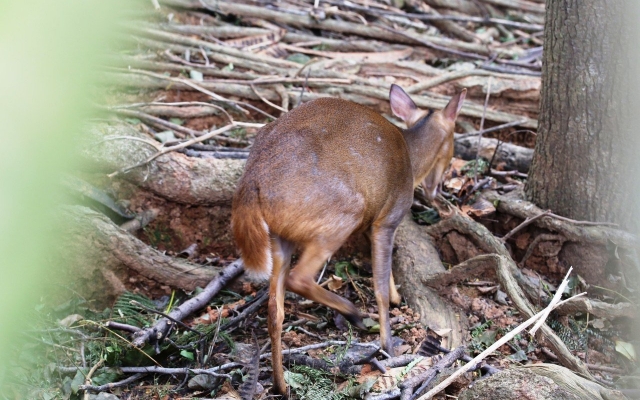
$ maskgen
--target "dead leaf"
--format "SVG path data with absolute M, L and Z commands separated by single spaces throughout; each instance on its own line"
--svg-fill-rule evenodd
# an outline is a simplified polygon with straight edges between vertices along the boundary
M 497 284 L 496 286 L 482 287 L 477 287 L 478 291 L 479 291 L 484 294 L 485 293 L 491 293 L 497 290 L 498 288 Z
M 387 373 L 380 375 L 373 388 L 375 391 L 385 392 L 396 387 L 398 383 L 417 375 L 429 369 L 433 365 L 432 358 L 427 357 L 416 364 L 412 369 L 407 372 L 405 367 L 392 368 L 387 370 Z
M 453 329 L 447 328 L 443 329 L 432 330 L 439 336 L 442 337 L 444 337 L 449 334 L 452 330 Z
M 455 192 L 456 193 L 462 188 L 466 180 L 466 178 L 459 177 L 455 177 L 445 182 L 445 187 Z
M 407 345 L 399 345 L 401 346 L 396 346 L 394 350 L 397 356 L 398 355 L 399 355 L 407 353 L 411 351 L 411 346 Z
M 458 177 L 462 175 L 461 169 L 469 162 L 466 160 L 456 158 L 452 158 L 452 159 L 448 174 L 449 178 Z
M 335 291 L 339 290 L 343 286 L 344 282 L 341 278 L 335 275 L 332 275 L 328 281 L 327 285 L 330 290 Z
M 493 204 L 489 201 L 481 197 L 477 201 L 472 204 L 468 213 L 477 217 L 484 217 L 493 214 L 496 210 Z
M 72 314 L 68 316 L 59 321 L 59 325 L 66 327 L 70 327 L 75 324 L 75 323 L 84 319 L 85 318 L 81 315 L 77 314 Z

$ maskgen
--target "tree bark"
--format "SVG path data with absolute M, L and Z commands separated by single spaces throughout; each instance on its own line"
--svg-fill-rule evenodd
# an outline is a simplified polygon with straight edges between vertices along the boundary
M 635 201 L 624 175 L 631 165 L 633 144 L 637 142 L 627 122 L 629 109 L 628 62 L 625 39 L 629 39 L 630 17 L 626 16 L 624 2 L 601 0 L 547 0 L 541 103 L 538 136 L 526 190 L 527 196 L 540 207 L 574 219 L 615 222 L 627 229 L 636 230 L 637 224 L 631 217 L 636 213 Z

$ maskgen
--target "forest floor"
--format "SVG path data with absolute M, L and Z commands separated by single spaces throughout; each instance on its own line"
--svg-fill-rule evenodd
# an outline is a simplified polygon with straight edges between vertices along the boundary
M 125 124 L 144 135 L 137 139 L 162 152 L 172 145 L 181 156 L 204 159 L 245 160 L 258 128 L 305 101 L 324 96 L 338 96 L 372 107 L 394 122 L 388 107 L 388 87 L 392 82 L 401 86 L 424 108 L 442 108 L 451 96 L 466 87 L 467 99 L 456 126 L 456 152 L 441 189 L 450 206 L 504 240 L 506 252 L 538 291 L 537 299 L 528 298 L 538 310 L 545 307 L 565 275 L 575 253 L 568 236 L 502 209 L 485 192 L 501 196 L 523 190 L 535 141 L 541 78 L 544 2 L 531 0 L 451 2 L 451 8 L 438 7 L 439 1 L 322 1 L 317 7 L 310 1 L 286 0 L 276 2 L 169 0 L 133 11 L 123 27 L 124 50 L 114 51 L 105 59 L 104 84 L 99 88 L 101 117 L 92 124 Z M 34 328 L 16 348 L 16 359 L 31 366 L 11 371 L 5 398 L 81 399 L 105 391 L 124 399 L 267 398 L 271 392 L 265 285 L 237 277 L 202 308 L 185 317 L 162 343 L 144 342 L 142 348 L 133 347 L 136 329 L 151 327 L 171 311 L 202 291 L 182 291 L 170 281 L 153 279 L 138 271 L 128 270 L 117 276 L 119 291 L 105 294 L 106 303 L 79 296 L 53 307 L 45 302 L 33 312 Z M 371 262 L 366 242 L 356 237 L 328 261 L 318 282 L 351 301 L 365 314 L 368 331 L 353 330 L 338 313 L 292 294 L 287 294 L 283 342 L 292 355 L 285 359 L 291 391 L 296 398 L 394 398 L 379 394 L 436 363 L 433 344 L 450 348 L 454 344 L 444 328 L 430 329 L 406 301 L 391 310 L 393 334 L 399 338 L 396 365 L 384 357 L 377 361 L 378 317 L 371 281 Z M 238 257 L 228 229 L 229 204 L 176 200 L 125 176 L 138 161 L 129 160 L 109 175 L 80 171 L 77 178 L 91 187 L 92 194 L 74 184 L 71 188 L 88 204 L 118 224 L 152 209 L 155 215 L 132 235 L 166 256 L 204 267 L 231 268 Z M 594 379 L 606 387 L 637 388 L 637 360 L 632 342 L 635 310 L 609 316 L 580 312 L 553 314 L 547 322 L 571 353 L 587 366 Z M 462 336 L 467 356 L 475 357 L 528 318 L 513 302 L 494 272 L 468 276 L 436 290 L 466 322 Z M 587 290 L 590 299 L 637 309 L 638 300 L 630 287 L 626 291 L 606 282 L 610 275 L 593 271 L 616 267 L 617 246 L 591 245 L 589 265 L 570 278 L 566 296 Z M 544 340 L 522 333 L 498 348 L 484 362 L 497 369 L 559 360 Z M 446 269 L 488 252 L 470 235 L 431 230 L 432 240 Z M 424 203 L 418 191 L 412 212 L 414 222 L 435 227 L 443 208 Z M 466 374 L 435 399 L 457 397 L 481 372 Z M 455 369 L 455 364 L 412 396 L 424 394 Z

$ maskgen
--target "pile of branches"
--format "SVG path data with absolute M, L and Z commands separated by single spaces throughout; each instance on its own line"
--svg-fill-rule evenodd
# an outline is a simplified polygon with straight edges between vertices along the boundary
M 127 24 L 129 33 L 123 38 L 136 49 L 114 57 L 110 67 L 105 73 L 106 83 L 120 87 L 150 90 L 191 91 L 200 92 L 203 101 L 156 101 L 133 104 L 111 104 L 109 110 L 124 118 L 136 118 L 156 129 L 172 131 L 176 138 L 197 138 L 196 142 L 212 139 L 221 144 L 237 147 L 249 143 L 227 137 L 224 133 L 247 122 L 268 122 L 302 102 L 325 96 L 337 96 L 388 112 L 388 88 L 391 82 L 401 83 L 419 106 L 425 108 L 443 108 L 449 95 L 430 90 L 455 81 L 466 87 L 479 89 L 471 94 L 482 99 L 487 92 L 510 99 L 530 97 L 532 106 L 524 112 L 515 108 L 515 113 L 495 110 L 468 100 L 460 115 L 487 121 L 494 131 L 516 126 L 528 129 L 536 129 L 537 101 L 541 63 L 542 4 L 521 2 L 487 2 L 480 7 L 471 2 L 458 4 L 462 10 L 434 8 L 420 2 L 404 5 L 408 12 L 381 2 L 323 2 L 319 5 L 301 2 L 248 3 L 223 1 L 171 0 L 159 3 L 155 16 Z M 166 118 L 197 118 L 223 114 L 226 121 L 202 129 L 193 129 L 170 122 Z M 202 153 L 203 149 L 191 142 L 189 155 L 235 157 L 240 155 Z M 466 132 L 476 137 L 479 132 L 470 124 L 465 124 Z M 461 151 L 469 157 L 472 151 Z

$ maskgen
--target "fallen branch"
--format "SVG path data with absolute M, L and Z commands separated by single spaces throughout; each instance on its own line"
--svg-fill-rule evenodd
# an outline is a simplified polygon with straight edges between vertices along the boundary
M 228 320 L 225 324 L 220 327 L 220 330 L 224 331 L 230 329 L 256 311 L 267 301 L 268 297 L 268 291 L 265 291 L 262 295 L 258 297 L 238 315 Z
M 146 373 L 137 373 L 127 378 L 117 382 L 113 382 L 98 386 L 89 385 L 87 384 L 78 386 L 78 390 L 89 392 L 101 392 L 110 391 L 116 388 L 125 386 L 138 380 L 146 376 Z
M 401 400 L 409 400 L 420 394 L 422 387 L 426 387 L 436 376 L 440 372 L 444 369 L 449 367 L 463 356 L 465 350 L 465 346 L 460 346 L 458 347 L 442 357 L 430 368 L 426 371 L 401 382 L 398 386 L 401 390 Z M 421 387 L 414 394 L 414 389 L 421 384 Z
M 559 315 L 574 315 L 578 313 L 587 313 L 598 318 L 605 318 L 610 320 L 623 317 L 637 319 L 639 315 L 637 306 L 631 303 L 622 303 L 612 304 L 594 299 L 583 298 L 579 298 L 569 302 L 565 302 L 562 306 L 558 306 L 555 310 L 555 313 Z
M 504 169 L 511 170 L 516 170 L 525 173 L 529 171 L 533 154 L 533 149 L 528 148 L 508 143 L 500 143 L 499 139 L 486 138 L 482 138 L 480 143 L 479 156 L 488 160 L 493 160 L 492 165 L 501 165 Z M 478 141 L 474 136 L 470 136 L 454 134 L 454 150 L 456 157 L 468 160 L 473 160 L 478 150 Z
M 203 308 L 223 287 L 227 285 L 229 281 L 238 276 L 245 270 L 241 260 L 237 260 L 222 270 L 204 289 L 201 293 L 190 299 L 173 310 L 169 314 L 170 317 L 179 321 L 199 309 Z M 148 342 L 162 342 L 173 323 L 168 318 L 163 318 L 152 327 L 143 330 L 134 334 L 134 339 L 131 343 L 137 347 L 142 347 Z
M 118 175 L 126 173 L 134 169 L 144 165 L 165 154 L 185 148 L 193 144 L 202 142 L 210 139 L 214 139 L 223 133 L 242 125 L 234 122 L 234 123 L 228 125 L 218 129 L 209 132 L 199 137 L 191 139 L 176 145 L 164 148 L 141 161 L 133 165 L 121 169 L 108 175 L 108 177 L 112 178 Z

